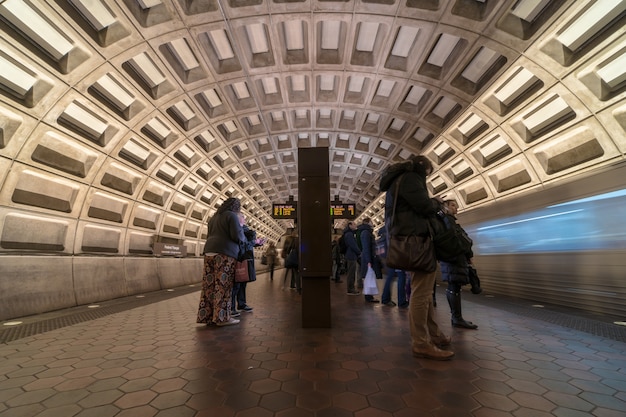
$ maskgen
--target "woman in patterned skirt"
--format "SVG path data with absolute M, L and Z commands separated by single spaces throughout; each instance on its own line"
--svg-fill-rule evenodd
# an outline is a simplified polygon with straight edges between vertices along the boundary
M 216 213 L 208 222 L 208 237 L 204 247 L 204 263 L 201 294 L 197 319 L 197 323 L 204 323 L 211 325 L 224 326 L 238 324 L 240 321 L 231 317 L 231 296 L 235 274 L 235 267 L 239 253 L 240 244 L 246 240 L 238 217 L 241 207 L 240 199 L 234 198 L 228 198 L 218 209 Z

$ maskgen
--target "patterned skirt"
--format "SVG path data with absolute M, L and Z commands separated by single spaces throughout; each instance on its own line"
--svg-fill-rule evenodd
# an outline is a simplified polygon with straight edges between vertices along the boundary
M 231 297 L 234 280 L 236 259 L 220 254 L 204 255 L 204 263 L 201 294 L 197 318 L 197 323 L 205 323 L 207 324 L 225 322 L 229 320 L 232 305 L 231 302 Z

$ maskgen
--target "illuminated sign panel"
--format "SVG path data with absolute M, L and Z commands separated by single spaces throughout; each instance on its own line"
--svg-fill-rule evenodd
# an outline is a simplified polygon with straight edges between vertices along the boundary
M 343 218 L 352 219 L 356 217 L 356 209 L 355 204 L 339 204 L 331 202 L 330 209 L 330 214 L 332 218 Z
M 354 219 L 356 216 L 356 205 L 352 203 L 348 204 L 336 203 L 330 203 L 330 217 L 334 219 Z M 291 202 L 293 203 L 273 204 L 272 207 L 272 218 L 277 219 L 297 219 L 297 202 Z
M 278 204 L 272 204 L 272 218 L 277 219 L 297 219 L 297 202 L 292 203 Z

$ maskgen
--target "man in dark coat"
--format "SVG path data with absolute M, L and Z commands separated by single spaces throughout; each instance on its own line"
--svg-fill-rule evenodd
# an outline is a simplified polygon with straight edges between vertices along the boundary
M 377 267 L 376 262 L 378 262 L 376 252 L 376 245 L 370 218 L 364 218 L 361 224 L 357 228 L 357 235 L 360 240 L 361 244 L 360 282 L 362 283 L 367 273 L 368 267 L 370 267 L 375 270 Z M 376 303 L 381 302 L 372 295 L 364 295 L 366 302 Z
M 431 162 L 425 157 L 420 155 L 412 158 L 406 162 L 393 165 L 383 174 L 380 184 L 380 190 L 386 192 L 385 209 L 385 223 L 389 236 L 398 235 L 408 235 L 429 236 L 429 218 L 434 218 L 441 204 L 442 199 L 430 199 L 426 184 L 426 178 L 433 170 Z M 413 356 L 439 360 L 447 360 L 454 356 L 453 352 L 440 348 L 450 344 L 450 338 L 443 334 L 434 319 L 434 309 L 432 301 L 432 290 L 435 280 L 436 271 L 431 272 L 419 271 L 406 271 L 410 275 L 411 287 L 411 295 L 409 305 L 410 328 Z M 399 180 L 398 195 L 393 222 L 391 225 L 391 218 L 394 211 L 394 198 L 396 194 L 396 185 Z
M 347 283 L 347 295 L 358 295 L 361 293 L 355 289 L 355 284 L 357 269 L 357 260 L 361 255 L 361 251 L 358 246 L 356 240 L 356 224 L 351 220 L 343 231 L 343 236 L 347 249 L 344 256 L 346 261 L 347 269 L 346 279 Z
M 472 329 L 476 329 L 479 327 L 470 321 L 466 321 L 462 316 L 461 305 L 461 287 L 469 283 L 469 265 L 473 256 L 471 248 L 472 241 L 467 234 L 457 222 L 455 216 L 458 210 L 458 203 L 454 200 L 446 200 L 443 204 L 444 221 L 449 229 L 453 227 L 457 230 L 457 234 L 467 245 L 467 251 L 459 255 L 453 260 L 440 262 L 442 276 L 442 280 L 448 283 L 446 294 L 451 312 L 451 322 L 453 327 Z

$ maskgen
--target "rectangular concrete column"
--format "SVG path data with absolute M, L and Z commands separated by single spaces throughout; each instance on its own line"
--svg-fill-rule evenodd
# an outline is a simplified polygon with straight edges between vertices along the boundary
M 330 207 L 329 148 L 298 148 L 298 224 L 300 244 L 300 272 L 302 279 L 302 325 L 306 328 L 326 328 L 331 327 L 330 292 L 330 276 L 332 272 Z

